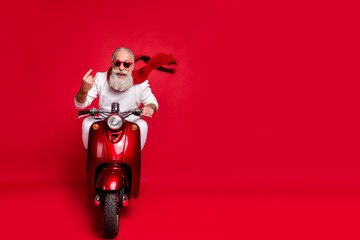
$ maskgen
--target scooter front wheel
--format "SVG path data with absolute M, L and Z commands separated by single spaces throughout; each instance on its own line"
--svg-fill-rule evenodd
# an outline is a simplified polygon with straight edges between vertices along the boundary
M 109 192 L 104 194 L 104 217 L 105 231 L 106 235 L 110 238 L 114 238 L 118 235 L 119 227 L 119 213 L 117 197 L 117 192 Z

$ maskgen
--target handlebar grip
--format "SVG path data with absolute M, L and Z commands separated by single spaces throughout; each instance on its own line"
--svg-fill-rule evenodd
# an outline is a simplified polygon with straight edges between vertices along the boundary
M 136 109 L 132 111 L 133 114 L 137 116 L 140 116 L 142 112 L 142 110 L 140 109 Z
M 78 115 L 80 115 L 89 114 L 90 112 L 90 110 L 84 110 L 82 111 L 78 111 Z

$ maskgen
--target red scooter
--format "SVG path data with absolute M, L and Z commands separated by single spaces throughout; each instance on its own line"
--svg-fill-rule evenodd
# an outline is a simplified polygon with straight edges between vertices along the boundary
M 125 112 L 120 112 L 118 103 L 112 103 L 111 111 L 98 110 L 94 108 L 78 112 L 79 115 L 83 115 L 88 114 L 99 121 L 94 122 L 90 127 L 87 154 L 87 187 L 88 197 L 90 200 L 94 199 L 96 205 L 105 210 L 104 211 L 105 234 L 112 239 L 118 235 L 119 227 L 119 213 L 120 209 L 127 206 L 130 198 L 137 198 L 139 193 L 140 179 L 141 152 L 140 139 L 140 130 L 138 125 L 124 119 L 133 114 L 139 116 L 142 110 L 138 109 Z

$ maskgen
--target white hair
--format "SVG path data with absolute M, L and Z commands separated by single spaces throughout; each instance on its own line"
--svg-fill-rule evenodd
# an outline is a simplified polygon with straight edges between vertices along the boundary
M 112 55 L 112 60 L 115 60 L 115 56 L 118 51 L 127 51 L 131 54 L 133 59 L 132 60 L 133 64 L 134 63 L 135 57 L 134 53 L 129 49 L 124 47 L 120 47 L 116 49 L 115 50 Z

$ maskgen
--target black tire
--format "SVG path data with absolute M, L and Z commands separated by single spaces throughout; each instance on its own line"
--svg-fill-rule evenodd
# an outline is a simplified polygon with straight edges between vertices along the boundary
M 105 193 L 104 198 L 104 217 L 105 231 L 106 235 L 110 238 L 114 238 L 118 235 L 119 229 L 119 212 L 117 198 L 117 192 L 108 192 L 110 193 Z

